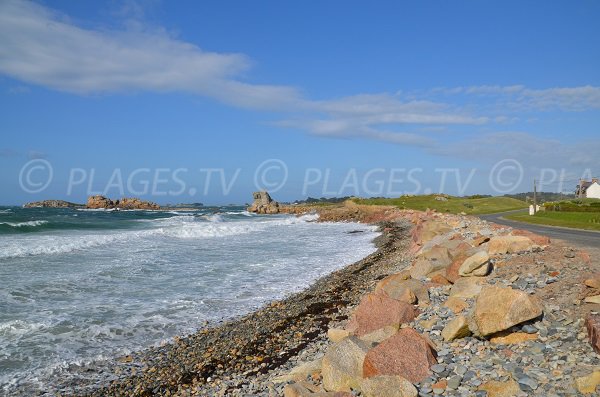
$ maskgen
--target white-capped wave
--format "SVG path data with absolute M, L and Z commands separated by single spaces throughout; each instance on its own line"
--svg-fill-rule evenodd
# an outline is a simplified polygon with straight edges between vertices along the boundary
M 302 215 L 299 217 L 297 218 L 305 222 L 313 222 L 318 220 L 319 218 L 319 214 L 315 213 L 311 213 L 313 214 L 308 214 Z
M 143 230 L 125 231 L 117 233 L 105 234 L 61 235 L 41 235 L 28 239 L 14 239 L 6 241 L 0 248 L 0 259 L 55 254 L 64 254 L 80 250 L 86 250 L 110 244 L 114 244 L 138 242 L 143 239 L 152 239 L 161 236 L 172 238 L 187 239 L 218 238 L 259 232 L 280 226 L 286 226 L 314 221 L 319 218 L 317 214 L 311 214 L 298 217 L 291 216 L 227 222 L 211 221 L 191 215 L 179 215 L 160 219 L 148 220 L 155 223 L 155 227 Z
M 43 323 L 31 323 L 21 320 L 13 320 L 6 322 L 0 323 L 0 334 L 4 337 L 23 335 L 40 329 L 47 325 Z
M 56 236 L 49 235 L 45 236 L 38 236 L 34 239 L 20 240 L 13 239 L 9 241 L 5 241 L 3 245 L 0 249 L 0 259 L 53 254 L 64 254 L 79 250 L 83 250 L 117 242 L 118 241 L 127 241 L 133 238 L 137 238 L 153 234 L 152 230 L 145 231 L 124 233 L 118 233 L 106 235 Z
M 249 217 L 251 217 L 257 215 L 246 210 L 242 210 L 244 211 L 226 211 L 225 214 L 230 215 L 241 215 Z
M 211 222 L 223 222 L 224 220 L 223 216 L 219 214 L 214 214 L 206 216 L 206 219 Z
M 49 222 L 45 220 L 33 220 L 35 221 L 19 222 L 0 222 L 0 224 L 4 224 L 13 227 L 31 227 L 40 226 Z
M 10 209 L 3 209 L 5 210 L 0 210 L 0 213 L 10 213 L 13 211 Z

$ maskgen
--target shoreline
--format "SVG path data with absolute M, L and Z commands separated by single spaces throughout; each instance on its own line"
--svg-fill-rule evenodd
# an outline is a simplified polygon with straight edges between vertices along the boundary
M 308 287 L 281 300 L 272 301 L 245 315 L 209 325 L 190 335 L 174 337 L 169 343 L 147 348 L 113 360 L 74 367 L 63 383 L 59 377 L 50 394 L 95 396 L 108 395 L 249 395 L 281 395 L 284 385 L 275 385 L 269 380 L 288 371 L 300 352 L 313 349 L 319 354 L 319 346 L 326 342 L 328 328 L 347 319 L 351 308 L 357 304 L 365 291 L 373 288 L 376 281 L 409 265 L 408 242 L 409 232 L 412 226 L 407 220 L 389 222 L 379 209 L 376 216 L 357 216 L 354 212 L 350 218 L 336 216 L 337 221 L 362 220 L 372 218 L 370 223 L 379 226 L 382 235 L 374 239 L 377 250 L 366 257 L 316 280 Z M 333 221 L 332 216 L 326 216 L 321 221 Z

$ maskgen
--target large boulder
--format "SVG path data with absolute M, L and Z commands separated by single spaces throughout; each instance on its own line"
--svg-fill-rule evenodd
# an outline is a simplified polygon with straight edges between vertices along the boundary
M 457 297 L 449 296 L 446 301 L 445 300 L 444 306 L 449 308 L 453 313 L 457 314 L 461 312 L 469 307 L 469 305 L 466 301 L 466 299 Z
M 471 331 L 469 330 L 469 326 L 467 318 L 465 316 L 459 315 L 452 320 L 446 325 L 442 331 L 441 335 L 445 341 L 452 341 L 456 339 L 460 339 L 471 335 Z
M 525 230 L 520 229 L 516 229 L 511 232 L 511 235 L 516 236 L 523 236 L 527 237 L 533 241 L 536 244 L 540 246 L 546 246 L 550 244 L 551 242 L 550 238 L 546 236 L 536 234 L 532 232 Z
M 589 314 L 586 318 L 585 323 L 590 343 L 592 347 L 596 353 L 600 354 L 600 314 Z
M 598 395 L 596 392 L 597 389 L 600 384 L 600 370 L 596 370 L 586 376 L 580 377 L 575 379 L 575 385 L 580 393 L 586 395 L 591 395 L 589 394 Z
M 436 353 L 430 341 L 411 328 L 404 328 L 372 349 L 368 351 L 364 359 L 363 368 L 363 377 L 368 378 L 383 375 L 398 375 L 408 380 L 413 383 L 417 383 L 430 375 L 430 367 L 436 363 Z
M 107 209 L 114 208 L 115 204 L 113 201 L 103 196 L 99 195 L 94 195 L 96 196 L 89 196 L 87 202 L 86 207 L 89 209 Z
M 383 294 L 371 293 L 364 296 L 355 310 L 349 323 L 347 329 L 359 336 L 365 335 L 389 325 L 399 325 L 413 321 L 417 314 L 417 310 L 411 305 L 397 300 Z
M 523 394 L 517 382 L 511 379 L 505 381 L 488 381 L 482 384 L 479 389 L 480 390 L 487 392 L 487 397 L 514 397 Z
M 414 228 L 411 233 L 413 242 L 418 245 L 422 245 L 439 235 L 442 235 L 452 230 L 452 228 L 445 223 L 434 220 L 429 220 L 418 223 Z
M 450 291 L 450 297 L 466 299 L 473 298 L 479 295 L 483 287 L 486 283 L 485 278 L 471 277 L 465 278 L 460 278 L 455 282 Z
M 491 238 L 488 244 L 488 251 L 489 255 L 507 254 L 514 253 L 524 252 L 529 251 L 535 246 L 534 242 L 529 238 L 525 236 L 516 236 L 508 235 L 506 236 L 496 236 Z
M 380 343 L 386 339 L 397 333 L 399 329 L 399 325 L 389 325 L 384 327 L 367 334 L 360 336 L 360 339 L 368 343 L 375 344 Z
M 487 336 L 507 329 L 513 326 L 539 317 L 543 312 L 543 307 L 537 298 L 533 297 L 522 291 L 516 290 L 509 287 L 484 286 L 476 301 L 474 313 L 474 318 L 477 328 L 478 335 Z
M 363 380 L 360 387 L 363 397 L 418 397 L 418 392 L 412 383 L 400 376 L 381 375 L 369 378 Z
M 452 263 L 445 269 L 445 278 L 451 282 L 451 283 L 455 283 L 461 276 L 459 274 L 459 270 L 462 265 L 466 259 L 470 256 L 471 252 L 461 252 L 456 255 L 453 259 Z
M 504 331 L 493 335 L 490 339 L 490 343 L 494 344 L 509 345 L 514 344 L 518 344 L 538 339 L 537 338 L 537 335 L 523 332 L 514 332 Z
M 415 303 L 409 301 L 412 294 L 416 299 L 418 303 L 429 303 L 429 298 L 428 291 L 421 281 L 409 278 L 407 279 L 404 273 L 390 275 L 378 282 L 375 289 L 375 293 L 382 293 L 392 298 L 409 303 Z
M 475 276 L 485 276 L 489 273 L 491 265 L 489 256 L 487 252 L 482 249 L 464 260 L 458 271 L 459 275 L 464 277 Z
M 285 386 L 283 390 L 283 397 L 352 397 L 352 394 L 347 392 L 328 392 L 324 391 L 320 388 L 306 381 L 302 381 L 297 383 L 292 383 Z
M 253 192 L 253 197 L 254 201 L 251 206 L 246 209 L 250 212 L 262 214 L 275 214 L 280 212 L 280 207 L 279 203 L 273 200 L 270 196 L 268 192 L 265 191 Z
M 363 364 L 369 345 L 356 337 L 351 336 L 331 346 L 327 351 L 322 360 L 322 369 L 321 367 L 324 388 L 329 391 L 347 391 L 358 388 L 363 377 Z
M 411 277 L 415 279 L 424 277 L 433 272 L 446 268 L 452 261 L 448 248 L 438 245 L 420 254 L 410 270 Z
M 121 209 L 137 209 L 152 210 L 156 210 L 161 209 L 159 205 L 153 202 L 141 200 L 137 198 L 123 198 L 115 202 L 115 206 Z
M 329 328 L 327 332 L 327 335 L 330 341 L 336 343 L 349 336 L 350 336 L 350 331 L 346 329 L 334 328 Z

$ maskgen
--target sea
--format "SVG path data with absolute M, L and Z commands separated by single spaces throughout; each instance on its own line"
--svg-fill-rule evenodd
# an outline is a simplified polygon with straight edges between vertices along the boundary
M 10 395 L 23 387 L 44 390 L 57 379 L 64 379 L 70 366 L 105 361 L 171 340 L 175 335 L 186 335 L 206 326 L 251 312 L 266 303 L 302 290 L 319 278 L 356 261 L 375 251 L 373 240 L 378 234 L 375 227 L 365 224 L 316 222 L 318 215 L 254 215 L 239 207 L 205 207 L 192 211 L 133 211 L 0 207 L 0 395 Z

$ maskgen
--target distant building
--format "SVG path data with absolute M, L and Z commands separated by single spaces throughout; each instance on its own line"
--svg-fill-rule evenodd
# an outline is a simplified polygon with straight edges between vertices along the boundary
M 600 185 L 598 182 L 598 178 L 592 178 L 592 180 L 590 181 L 581 180 L 579 185 L 577 187 L 575 193 L 577 197 L 584 198 L 596 198 L 600 199 Z

